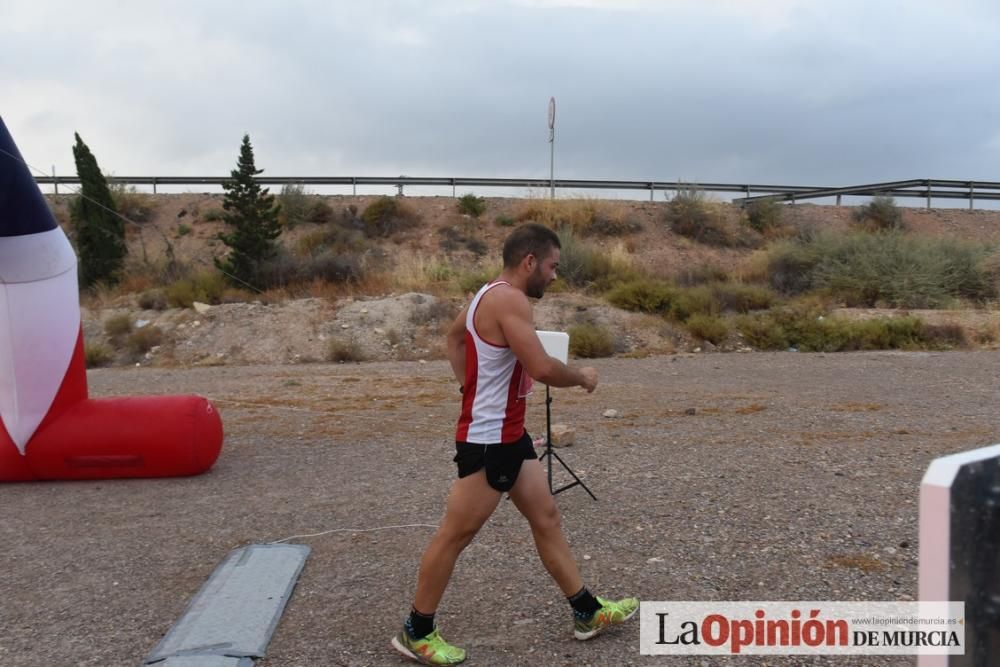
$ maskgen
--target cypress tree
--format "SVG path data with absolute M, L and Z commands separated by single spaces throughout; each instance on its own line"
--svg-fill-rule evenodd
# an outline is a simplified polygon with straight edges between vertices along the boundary
M 99 282 L 112 284 L 117 283 L 127 250 L 123 220 L 117 213 L 107 182 L 88 146 L 83 142 L 78 133 L 74 133 L 75 141 L 73 152 L 78 176 L 81 182 L 80 194 L 71 207 L 71 217 L 79 259 L 80 282 L 83 287 L 89 287 Z
M 215 259 L 216 266 L 227 274 L 231 282 L 240 286 L 247 284 L 256 287 L 261 283 L 261 268 L 263 263 L 277 254 L 278 250 L 277 240 L 281 233 L 278 215 L 280 208 L 267 188 L 262 188 L 254 177 L 264 171 L 255 167 L 253 150 L 248 135 L 244 135 L 236 169 L 231 172 L 231 180 L 224 182 L 223 220 L 233 230 L 227 234 L 220 234 L 220 238 L 231 250 L 224 260 Z

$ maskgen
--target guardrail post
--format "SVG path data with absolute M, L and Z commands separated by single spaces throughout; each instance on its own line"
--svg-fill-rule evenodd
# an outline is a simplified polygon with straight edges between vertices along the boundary
M 655 188 L 655 184 L 652 182 L 650 182 L 650 203 L 654 202 Z
M 836 197 L 836 206 L 839 207 L 841 206 L 842 198 L 842 196 L 838 194 Z
M 969 209 L 970 211 L 974 210 L 974 182 L 970 181 L 969 184 Z
M 452 181 L 453 191 L 453 198 L 457 197 L 455 179 L 453 178 L 450 180 Z
M 157 182 L 156 177 L 152 177 L 152 186 L 153 194 L 157 194 Z
M 356 182 L 356 177 L 352 177 L 352 195 L 355 196 L 357 195 L 356 188 L 357 183 Z
M 56 177 L 56 170 L 54 164 L 52 167 L 52 172 L 54 188 L 54 194 L 58 196 L 58 180 Z
M 926 208 L 929 209 L 931 208 L 931 185 L 929 179 L 926 186 Z

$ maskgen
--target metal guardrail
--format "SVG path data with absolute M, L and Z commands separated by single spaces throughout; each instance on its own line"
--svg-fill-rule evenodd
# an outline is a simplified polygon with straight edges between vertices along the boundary
M 749 196 L 733 199 L 733 203 L 744 205 L 751 202 L 765 200 L 790 201 L 794 202 L 805 199 L 836 197 L 839 206 L 842 195 L 883 195 L 895 197 L 909 197 L 926 198 L 929 209 L 933 198 L 956 199 L 968 199 L 970 211 L 974 206 L 975 199 L 988 200 L 1000 200 L 1000 182 L 986 181 L 967 181 L 936 179 L 910 179 L 912 180 L 879 183 L 835 188 L 818 188 L 811 191 L 758 196 Z M 934 188 L 953 188 L 945 190 Z
M 258 176 L 255 180 L 264 185 L 350 185 L 355 196 L 359 185 L 394 186 L 402 193 L 406 186 L 450 186 L 454 197 L 459 187 L 514 188 L 542 188 L 612 190 L 649 190 L 651 202 L 657 192 L 673 192 L 689 189 L 711 192 L 744 193 L 743 197 L 732 199 L 733 203 L 743 204 L 766 199 L 795 202 L 808 199 L 836 197 L 838 205 L 842 196 L 854 195 L 865 196 L 883 195 L 904 198 L 926 198 L 928 208 L 932 199 L 968 199 L 971 210 L 975 199 L 1000 201 L 1000 182 L 935 179 L 916 179 L 843 187 L 799 186 L 750 183 L 691 183 L 672 181 L 641 181 L 566 179 L 543 179 L 431 177 L 318 177 L 314 176 L 290 177 Z M 232 178 L 224 176 L 110 176 L 108 182 L 132 185 L 148 185 L 156 194 L 158 186 L 177 185 L 203 185 L 220 186 Z M 36 176 L 36 182 L 41 185 L 53 185 L 57 195 L 59 185 L 79 185 L 79 177 L 63 176 Z

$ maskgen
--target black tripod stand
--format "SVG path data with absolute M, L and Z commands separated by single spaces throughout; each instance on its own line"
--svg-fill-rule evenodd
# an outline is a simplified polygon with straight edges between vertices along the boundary
M 550 393 L 549 386 L 546 384 L 546 444 L 544 453 L 539 457 L 539 461 L 548 458 L 547 466 L 548 472 L 548 481 L 550 492 L 554 495 L 578 485 L 582 487 L 590 496 L 595 501 L 597 500 L 593 493 L 589 489 L 553 449 L 552 443 L 551 424 L 551 407 L 552 399 Z M 555 458 L 572 477 L 575 481 L 554 490 L 552 480 L 553 458 Z

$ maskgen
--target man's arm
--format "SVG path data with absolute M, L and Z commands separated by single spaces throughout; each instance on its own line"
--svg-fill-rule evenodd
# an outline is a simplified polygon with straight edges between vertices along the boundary
M 531 307 L 525 295 L 515 290 L 504 290 L 502 297 L 503 303 L 497 303 L 498 320 L 507 343 L 528 374 L 537 381 L 553 387 L 565 387 L 580 386 L 591 392 L 597 387 L 597 371 L 591 367 L 575 368 L 567 365 L 547 354 L 533 326 Z
M 468 305 L 462 310 L 449 329 L 446 337 L 447 355 L 456 378 L 460 386 L 464 386 L 465 380 L 466 358 L 466 343 L 465 334 Z

